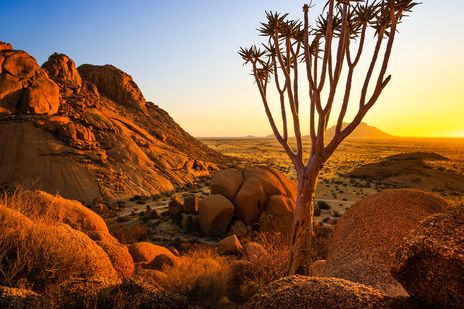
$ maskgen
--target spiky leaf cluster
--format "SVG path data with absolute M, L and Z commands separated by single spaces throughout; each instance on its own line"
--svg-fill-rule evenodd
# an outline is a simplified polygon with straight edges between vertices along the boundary
M 307 48 L 313 57 L 319 57 L 323 51 L 321 47 L 324 41 L 334 38 L 340 38 L 344 30 L 349 39 L 355 39 L 368 28 L 372 28 L 377 36 L 389 37 L 393 23 L 399 23 L 405 15 L 413 9 L 418 3 L 411 0 L 328 0 L 322 12 L 317 18 L 314 24 L 309 26 L 308 32 L 310 36 Z M 268 74 L 273 74 L 272 65 L 277 61 L 279 55 L 285 66 L 293 67 L 295 59 L 304 59 L 305 31 L 303 22 L 289 18 L 289 14 L 285 14 L 269 11 L 266 15 L 266 20 L 260 24 L 258 29 L 259 35 L 267 38 L 266 43 L 263 44 L 264 50 L 253 46 L 249 48 L 241 48 L 239 52 L 246 64 L 253 63 L 259 73 L 258 79 L 268 81 Z M 311 8 L 311 4 L 306 4 L 302 9 L 306 11 Z

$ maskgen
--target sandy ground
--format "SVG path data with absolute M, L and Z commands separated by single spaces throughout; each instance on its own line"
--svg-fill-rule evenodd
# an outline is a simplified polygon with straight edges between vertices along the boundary
M 464 176 L 464 140 L 442 139 L 390 139 L 388 140 L 349 140 L 344 142 L 325 165 L 321 173 L 316 194 L 316 202 L 324 202 L 329 205 L 331 209 L 321 209 L 320 214 L 315 217 L 315 221 L 335 224 L 339 217 L 355 202 L 367 196 L 386 189 L 405 187 L 401 185 L 350 178 L 345 174 L 359 166 L 380 161 L 388 156 L 400 153 L 423 151 L 438 153 L 450 159 L 449 161 L 433 161 L 426 163 L 435 168 L 439 168 Z M 296 174 L 290 162 L 278 143 L 273 139 L 266 139 L 202 139 L 208 146 L 225 154 L 236 158 L 238 167 L 253 165 L 271 166 L 295 180 Z M 138 222 L 141 216 L 148 206 L 161 214 L 166 213 L 171 196 L 176 194 L 183 198 L 189 195 L 197 195 L 201 198 L 210 194 L 210 178 L 200 178 L 193 184 L 179 189 L 175 192 L 149 197 L 136 197 L 129 200 L 119 202 L 117 206 L 113 205 L 114 210 L 113 215 L 107 218 L 109 225 L 125 217 L 128 224 Z M 162 218 L 151 223 L 149 239 L 158 244 L 169 245 L 174 240 L 184 242 L 210 242 L 215 240 L 198 237 L 184 232 L 166 216 L 160 216 Z M 439 192 L 430 187 L 428 191 L 432 191 L 455 203 L 464 203 L 464 192 L 459 192 L 442 190 Z M 310 146 L 305 144 L 306 149 Z
M 401 153 L 418 152 L 433 152 L 438 153 L 450 159 L 449 161 L 431 161 L 426 163 L 435 168 L 440 168 L 464 176 L 464 139 L 428 139 L 397 138 L 381 140 L 363 139 L 355 139 L 344 141 L 322 169 L 315 199 L 325 201 L 341 210 L 360 199 L 379 191 L 402 186 L 379 182 L 370 182 L 363 180 L 346 177 L 345 174 L 357 167 L 367 164 L 377 162 L 388 156 Z M 279 170 L 292 179 L 296 180 L 296 174 L 290 161 L 276 140 L 271 138 L 265 139 L 207 139 L 201 140 L 212 148 L 230 156 L 237 158 L 241 165 L 255 164 L 271 166 Z M 434 192 L 445 198 L 457 202 L 464 202 L 464 192 L 456 192 L 450 191 Z M 309 143 L 304 143 L 305 149 L 309 149 Z M 427 188 L 431 191 L 435 191 L 434 188 Z

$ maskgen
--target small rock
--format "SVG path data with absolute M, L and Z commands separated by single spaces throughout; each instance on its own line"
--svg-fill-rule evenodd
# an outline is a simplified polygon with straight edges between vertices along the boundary
M 259 243 L 255 242 L 248 242 L 243 246 L 245 251 L 246 255 L 251 257 L 258 258 L 263 257 L 267 255 L 267 252 Z
M 220 254 L 225 255 L 240 255 L 244 252 L 244 248 L 242 246 L 240 242 L 235 234 L 232 235 L 227 237 L 223 239 L 219 242 L 218 250 Z
M 198 214 L 199 204 L 199 199 L 197 195 L 193 195 L 195 196 L 190 196 L 184 199 L 183 209 L 184 213 L 189 214 Z
M 183 204 L 180 196 L 178 195 L 173 195 L 169 203 L 168 208 L 169 214 L 173 216 L 178 219 L 180 219 L 180 215 L 183 211 Z

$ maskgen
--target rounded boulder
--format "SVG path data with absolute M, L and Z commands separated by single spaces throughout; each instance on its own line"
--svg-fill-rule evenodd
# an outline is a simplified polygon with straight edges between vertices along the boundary
M 225 169 L 218 172 L 214 175 L 211 181 L 211 194 L 218 194 L 222 195 L 231 201 L 233 200 L 236 194 L 240 188 L 243 182 L 243 177 L 242 172 L 234 168 L 228 168 L 230 169 Z
M 275 231 L 273 232 L 292 233 L 295 207 L 295 202 L 292 198 L 280 195 L 274 195 L 270 196 L 266 206 L 266 208 L 260 217 L 260 225 L 262 231 L 270 232 Z
M 396 250 L 404 238 L 418 226 L 420 221 L 431 215 L 446 211 L 449 206 L 447 201 L 433 194 L 422 191 L 410 189 L 396 189 L 383 191 L 361 200 L 351 206 L 338 222 L 327 247 L 327 258 L 323 273 L 324 276 L 341 278 L 371 286 L 376 288 L 391 296 L 407 296 L 406 292 L 390 273 L 391 264 L 395 261 Z
M 283 278 L 273 282 L 266 287 L 260 290 L 245 304 L 245 308 L 347 308 L 365 308 L 382 307 L 386 302 L 385 295 L 381 292 L 373 288 L 360 284 L 337 278 L 329 278 L 309 277 L 297 275 Z
M 164 247 L 147 242 L 139 242 L 128 246 L 129 251 L 135 263 L 151 262 L 155 258 L 159 255 L 163 254 L 174 259 L 175 257 L 170 250 Z
M 258 222 L 260 215 L 266 208 L 270 196 L 279 195 L 287 197 L 293 200 L 296 198 L 296 186 L 284 176 L 275 170 L 269 168 L 247 167 L 243 171 L 244 180 L 233 201 L 236 208 L 236 218 L 248 225 Z
M 201 231 L 207 236 L 219 236 L 223 235 L 226 231 L 229 224 L 234 214 L 234 206 L 228 199 L 221 195 L 216 194 L 203 198 L 199 203 L 199 223 Z
M 409 294 L 435 308 L 462 308 L 464 301 L 464 206 L 460 206 L 446 213 L 434 215 L 422 221 L 419 227 L 408 236 L 398 250 L 395 263 L 392 268 L 392 274 L 399 281 Z

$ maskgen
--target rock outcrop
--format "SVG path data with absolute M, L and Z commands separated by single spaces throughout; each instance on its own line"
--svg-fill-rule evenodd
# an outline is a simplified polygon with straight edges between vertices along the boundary
M 65 55 L 63 54 L 53 53 L 49 58 L 42 66 L 49 74 L 52 79 L 63 88 L 66 86 L 72 89 L 79 89 L 83 84 L 81 77 L 79 73 L 76 68 L 74 61 Z
M 233 234 L 219 241 L 218 246 L 218 250 L 220 254 L 229 255 L 241 255 L 244 253 L 244 249 L 240 242 L 235 234 Z
M 235 196 L 240 188 L 243 182 L 243 176 L 242 172 L 238 170 L 233 168 L 229 168 L 216 173 L 213 177 L 211 181 L 211 194 L 218 194 L 222 195 L 228 199 L 232 201 L 234 200 Z
M 46 71 L 40 68 L 35 59 L 24 51 L 14 50 L 7 45 L 3 43 L 0 49 L 0 114 L 13 114 L 21 111 L 25 113 L 40 114 L 47 114 L 51 115 L 57 113 L 60 103 L 60 95 L 58 86 L 50 79 Z
M 286 233 L 290 232 L 293 226 L 295 203 L 293 198 L 280 195 L 273 195 L 269 197 L 265 210 L 261 213 L 259 222 L 262 231 L 274 231 L 279 232 Z
M 392 272 L 394 276 L 410 294 L 430 306 L 436 308 L 462 308 L 464 301 L 464 206 L 460 206 L 446 213 L 434 215 L 422 221 L 417 229 L 407 236 L 404 242 L 398 250 Z
M 402 239 L 418 226 L 421 220 L 431 215 L 446 211 L 449 206 L 447 201 L 433 194 L 412 189 L 400 189 L 398 190 L 387 190 L 364 199 L 352 205 L 338 222 L 328 244 L 327 260 L 323 268 L 323 275 L 329 277 L 337 277 L 364 284 L 374 287 L 391 296 L 403 296 L 408 295 L 401 286 L 390 274 L 391 266 L 395 259 L 396 248 L 402 243 Z
M 383 293 L 373 288 L 360 284 L 337 278 L 325 278 L 298 276 L 286 277 L 273 282 L 259 291 L 245 304 L 245 308 L 332 308 L 387 308 L 388 301 Z
M 111 66 L 100 66 L 84 65 L 77 69 L 73 61 L 65 55 L 55 53 L 40 68 L 35 59 L 25 52 L 9 49 L 10 45 L 2 44 L 0 55 L 0 142 L 0 183 L 20 184 L 81 201 L 91 202 L 96 198 L 105 198 L 111 200 L 125 199 L 137 195 L 155 195 L 193 182 L 197 177 L 209 175 L 228 159 L 204 145 L 184 131 L 164 110 L 145 100 L 139 89 L 130 76 Z
M 131 107 L 138 109 L 146 109 L 146 101 L 140 90 L 133 80 L 131 76 L 111 65 L 105 65 L 101 66 L 97 65 L 84 64 L 78 68 L 79 74 L 86 80 L 95 84 L 99 92 L 115 102 L 124 106 Z

